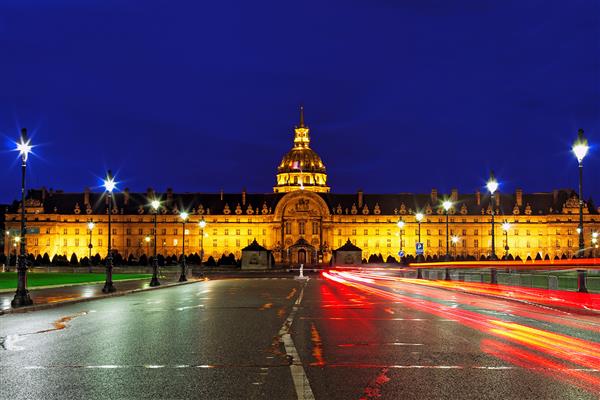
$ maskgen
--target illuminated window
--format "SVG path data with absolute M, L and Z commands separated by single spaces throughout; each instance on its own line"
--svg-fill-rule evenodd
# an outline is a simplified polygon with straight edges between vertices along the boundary
M 479 233 L 478 234 L 478 229 L 475 229 L 474 231 L 474 235 L 478 235 Z
M 477 238 L 476 240 L 475 238 L 474 243 L 474 247 L 477 248 L 478 248 L 479 243 Z
M 342 230 L 340 229 L 338 229 L 338 235 L 341 236 L 342 234 Z
M 240 239 L 236 239 L 236 246 L 239 247 L 240 247 Z
M 76 228 L 75 231 L 75 235 L 79 235 L 79 228 Z
M 240 229 L 236 229 L 236 235 L 238 235 L 239 237 L 240 233 Z
M 67 228 L 64 228 L 63 230 L 63 234 L 67 235 L 68 233 L 68 232 Z
M 185 235 L 189 235 L 189 229 L 185 229 L 184 234 Z
M 356 229 L 352 229 L 352 235 L 355 236 L 356 234 Z
M 247 233 L 248 235 L 252 235 L 252 229 L 248 229 Z
M 217 236 L 217 231 L 218 233 L 217 229 L 213 229 L 213 236 Z
M 375 235 L 379 235 L 379 229 L 376 229 L 375 231 Z
M 312 225 L 312 234 L 316 235 L 319 234 L 319 223 L 317 222 L 313 222 Z
M 290 222 L 286 222 L 285 225 L 285 233 L 287 234 L 291 234 L 291 224 Z
M 217 247 L 217 239 L 213 239 L 212 245 L 213 247 Z
M 79 245 L 79 240 L 77 237 L 75 240 L 75 246 L 78 247 Z M 37 245 L 37 239 L 35 239 L 35 245 Z
M 431 235 L 431 233 L 430 229 L 427 229 L 426 231 L 427 235 Z
M 263 229 L 262 231 L 262 235 L 266 235 L 266 229 Z
M 102 239 L 98 239 L 97 242 L 98 247 L 102 247 L 103 246 L 103 242 Z
M 176 227 L 173 231 L 173 234 L 176 235 L 178 234 L 178 230 Z
M 161 233 L 162 235 L 166 235 L 167 233 L 167 231 L 164 227 L 162 230 L 161 228 Z
M 226 228 L 224 231 L 224 235 L 229 235 L 229 229 Z
M 66 248 L 67 244 L 67 239 L 64 239 L 63 242 L 63 246 L 65 246 Z
M 178 244 L 178 239 L 173 239 L 173 246 L 177 246 Z

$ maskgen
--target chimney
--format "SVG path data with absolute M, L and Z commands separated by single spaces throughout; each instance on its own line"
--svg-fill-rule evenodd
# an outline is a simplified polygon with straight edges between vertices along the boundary
M 171 201 L 173 198 L 173 189 L 171 188 L 167 188 L 167 201 Z
M 357 194 L 358 200 L 357 199 L 358 207 L 361 208 L 363 207 L 363 190 L 361 189 L 359 189 Z
M 476 205 L 480 206 L 481 204 L 481 194 L 479 190 L 477 190 L 475 194 Z
M 47 194 L 46 186 L 42 187 L 42 202 L 44 202 Z
M 129 188 L 125 188 L 124 191 L 124 205 L 127 206 L 129 202 L 130 192 L 129 193 Z
M 246 193 L 246 188 L 243 188 L 242 195 L 242 205 L 245 206 L 246 204 L 246 197 L 247 191 Z
M 438 194 L 437 189 L 432 189 L 431 192 L 430 196 L 432 204 L 437 204 L 438 198 Z
M 556 189 L 552 191 L 553 195 L 553 206 L 556 206 L 558 201 L 558 192 L 560 192 Z
M 455 203 L 458 202 L 458 190 L 456 189 L 452 189 L 451 192 L 450 200 Z
M 224 192 L 222 188 L 221 187 L 220 194 L 220 200 L 223 201 L 224 199 Z
M 500 194 L 497 190 L 494 194 L 495 198 L 495 203 L 496 207 L 499 207 L 500 205 Z
M 88 187 L 87 186 L 84 190 L 84 199 L 83 203 L 85 206 L 90 205 L 90 188 Z
M 523 193 L 522 189 L 517 189 L 515 194 L 516 200 L 516 204 L 518 207 L 522 207 L 523 205 Z
M 148 199 L 154 199 L 155 197 L 154 189 L 150 187 L 147 189 L 146 195 Z

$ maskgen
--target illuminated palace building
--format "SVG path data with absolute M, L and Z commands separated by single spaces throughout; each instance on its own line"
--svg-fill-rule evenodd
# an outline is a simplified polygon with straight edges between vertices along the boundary
M 364 260 L 374 255 L 398 257 L 400 249 L 413 256 L 420 231 L 415 215 L 421 212 L 420 234 L 426 258 L 435 258 L 446 254 L 446 210 L 441 206 L 444 199 L 451 202 L 448 212 L 451 256 L 489 256 L 491 249 L 491 224 L 492 204 L 496 204 L 495 217 L 496 254 L 502 258 L 507 244 L 510 255 L 524 260 L 528 257 L 572 257 L 578 250 L 579 199 L 573 190 L 556 190 L 544 193 L 495 193 L 493 202 L 487 192 L 464 194 L 455 191 L 443 196 L 434 189 L 429 193 L 370 194 L 360 191 L 350 194 L 333 194 L 328 185 L 325 164 L 311 146 L 310 131 L 301 114 L 299 125 L 294 129 L 293 146 L 278 165 L 273 193 L 263 194 L 245 193 L 177 193 L 169 189 L 163 194 L 148 188 L 147 193 L 132 193 L 126 189 L 113 194 L 112 223 L 112 246 L 124 257 L 153 254 L 153 210 L 148 203 L 157 197 L 162 202 L 158 211 L 157 252 L 165 256 L 180 254 L 184 239 L 187 253 L 204 253 L 204 259 L 232 253 L 239 258 L 242 250 L 254 240 L 273 251 L 276 262 L 306 263 L 327 262 L 331 259 L 332 251 L 350 242 L 361 249 Z M 107 195 L 86 191 L 74 193 L 41 189 L 29 191 L 25 205 L 28 225 L 27 250 L 35 256 L 47 253 L 51 259 L 56 254 L 69 257 L 74 253 L 80 258 L 88 255 L 90 236 L 94 254 L 106 255 L 108 232 L 107 224 L 108 208 Z M 6 227 L 5 254 L 13 247 L 14 237 L 19 233 L 20 203 L 16 202 L 6 209 Z M 592 232 L 600 230 L 600 211 L 585 203 L 583 212 L 586 250 L 591 247 Z M 184 235 L 180 215 L 183 210 L 189 213 Z M 90 220 L 96 223 L 91 235 L 87 225 Z M 201 232 L 198 222 L 203 219 L 207 224 Z M 510 221 L 510 227 L 504 232 L 502 224 Z

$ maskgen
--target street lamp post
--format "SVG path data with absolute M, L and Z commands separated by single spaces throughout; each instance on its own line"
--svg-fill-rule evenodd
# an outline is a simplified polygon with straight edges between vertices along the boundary
M 21 131 L 20 141 L 17 145 L 17 149 L 21 157 L 21 170 L 22 174 L 21 179 L 21 226 L 20 255 L 17 268 L 18 277 L 17 288 L 14 297 L 10 304 L 13 308 L 31 305 L 33 302 L 30 297 L 27 288 L 27 281 L 26 277 L 27 271 L 26 240 L 25 204 L 25 184 L 26 170 L 28 155 L 31 151 L 32 147 L 30 141 L 27 137 L 27 131 L 24 127 Z
M 203 249 L 204 234 L 204 230 L 207 224 L 204 218 L 205 217 L 202 217 L 198 224 L 200 229 L 200 248 L 201 246 L 200 255 L 200 268 L 201 274 L 203 274 L 202 267 L 203 267 L 204 247 Z
M 502 229 L 504 234 L 505 244 L 504 248 L 505 250 L 505 260 L 508 260 L 509 251 L 508 236 L 508 232 L 511 227 L 511 223 L 506 220 L 505 220 L 502 225 Z
M 452 206 L 452 202 L 448 200 L 445 200 L 442 204 L 443 207 L 445 211 L 446 221 L 446 252 L 445 261 L 450 261 L 449 242 L 449 211 Z M 449 268 L 445 268 L 445 280 L 451 280 L 450 272 Z
M 149 235 L 146 235 L 144 239 L 144 240 L 146 243 L 147 249 L 146 254 L 148 258 L 150 256 L 149 251 L 150 244 L 151 238 Z
M 454 259 L 458 258 L 457 257 L 457 245 L 460 239 L 458 236 L 454 235 L 451 238 L 452 245 L 453 247 Z
M 578 258 L 583 258 L 585 249 L 584 236 L 583 207 L 583 161 L 589 149 L 587 139 L 585 138 L 583 129 L 578 129 L 578 137 L 573 145 L 572 150 L 578 160 L 579 172 L 579 247 L 577 255 Z M 578 292 L 587 292 L 586 281 L 586 270 L 578 270 Z
M 153 211 L 154 221 L 153 219 L 154 225 L 153 231 L 154 241 L 154 247 L 153 252 L 154 250 L 152 265 L 153 269 L 153 273 L 150 284 L 151 287 L 160 286 L 160 282 L 158 278 L 158 270 L 157 247 L 157 219 L 158 211 L 161 205 L 159 200 L 155 199 L 151 201 L 151 207 Z
M 496 205 L 495 198 L 495 193 L 499 185 L 495 177 L 493 172 L 491 171 L 489 179 L 486 185 L 487 188 L 490 193 L 491 209 L 491 253 L 489 259 L 493 261 L 498 260 L 495 252 L 495 231 L 494 218 Z M 495 284 L 497 283 L 497 272 L 496 268 L 491 268 L 490 273 L 491 271 L 490 283 Z
M 592 251 L 594 254 L 595 256 L 596 250 L 598 247 L 599 237 L 599 233 L 597 232 L 592 232 L 592 236 L 591 243 Z
M 402 243 L 402 232 L 405 226 L 405 222 L 400 218 L 397 223 L 397 225 L 399 229 L 399 254 L 398 252 L 399 259 L 399 263 L 403 262 L 402 261 L 403 254 Z
M 185 248 L 185 227 L 186 221 L 189 215 L 187 212 L 184 211 L 180 213 L 180 218 L 182 221 L 183 228 L 182 237 L 182 253 L 181 270 L 181 274 L 178 282 L 182 282 L 187 281 L 186 274 L 187 267 L 186 263 Z
M 421 239 L 421 222 L 424 218 L 424 214 L 420 212 L 418 212 L 415 216 L 418 226 L 418 243 L 421 244 L 421 254 L 417 254 L 416 258 L 416 262 L 418 263 L 423 261 L 424 259 L 423 250 L 424 252 L 424 246 L 422 246 Z M 417 279 L 422 279 L 422 272 L 420 268 L 417 268 Z
M 112 193 L 116 186 L 113 176 L 111 171 L 109 170 L 105 179 L 103 183 L 107 196 L 108 200 L 108 250 L 106 262 L 106 279 L 105 284 L 102 290 L 103 293 L 110 293 L 116 291 L 112 281 L 112 277 L 113 263 L 111 229 L 112 201 Z
M 92 274 L 92 250 L 93 246 L 92 241 L 92 233 L 95 226 L 94 222 L 90 220 L 87 225 L 89 233 L 89 242 L 88 247 L 89 251 L 88 258 L 89 263 L 88 266 L 88 272 Z

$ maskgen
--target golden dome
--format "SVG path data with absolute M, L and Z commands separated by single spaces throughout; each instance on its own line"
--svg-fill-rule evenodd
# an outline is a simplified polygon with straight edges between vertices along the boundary
M 300 107 L 300 123 L 294 130 L 294 142 L 293 147 L 283 158 L 277 169 L 277 183 L 273 190 L 276 192 L 287 192 L 297 190 L 308 190 L 320 192 L 328 192 L 329 188 L 326 183 L 327 179 L 325 166 L 317 153 L 309 147 L 310 141 L 309 128 L 304 123 L 303 107 Z

